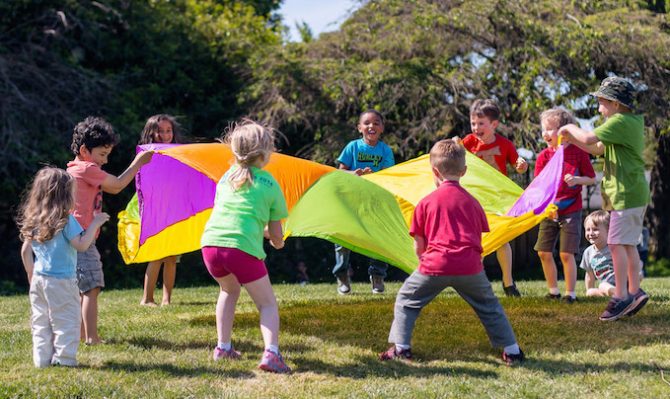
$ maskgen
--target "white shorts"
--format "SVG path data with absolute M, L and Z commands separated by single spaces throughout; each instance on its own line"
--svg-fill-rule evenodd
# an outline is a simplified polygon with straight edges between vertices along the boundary
M 608 245 L 628 245 L 637 246 L 642 229 L 644 216 L 646 210 L 646 206 L 642 207 L 632 208 L 621 210 L 614 210 L 610 211 L 610 221 L 607 241 Z

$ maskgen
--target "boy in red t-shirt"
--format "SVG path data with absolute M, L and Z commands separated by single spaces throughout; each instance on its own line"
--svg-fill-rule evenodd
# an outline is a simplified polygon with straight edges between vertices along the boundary
M 562 171 L 563 179 L 560 185 L 554 202 L 558 208 L 556 217 L 543 220 L 540 225 L 537 241 L 534 249 L 538 252 L 549 291 L 546 297 L 550 299 L 561 299 L 557 281 L 557 267 L 552 254 L 557 241 L 559 241 L 559 256 L 563 265 L 565 284 L 565 295 L 561 300 L 570 304 L 576 301 L 575 289 L 577 277 L 577 267 L 575 259 L 575 255 L 579 250 L 581 239 L 582 201 L 582 186 L 595 184 L 595 173 L 587 153 L 576 146 L 568 144 L 564 146 L 564 159 Z M 566 110 L 561 108 L 553 108 L 543 112 L 540 117 L 542 129 L 542 136 L 549 146 L 538 155 L 533 176 L 537 177 L 554 155 L 558 147 L 558 132 L 561 127 L 570 124 L 577 124 L 574 116 Z
M 482 252 L 481 237 L 483 232 L 488 232 L 489 228 L 484 210 L 474 197 L 460 186 L 459 179 L 466 173 L 465 148 L 451 140 L 442 140 L 435 144 L 430 151 L 430 161 L 437 189 L 421 200 L 415 209 L 409 233 L 414 237 L 416 252 L 420 262 L 418 269 L 407 278 L 396 296 L 393 322 L 389 336 L 389 342 L 394 344 L 386 351 L 380 354 L 380 360 L 402 359 L 412 360 L 411 339 L 413 328 L 421 310 L 446 288 L 451 287 L 473 307 L 484 327 L 493 346 L 503 348 L 503 360 L 510 365 L 524 360 L 524 355 L 518 345 L 512 328 L 484 272 L 481 257 Z
M 467 135 L 462 141 L 463 146 L 470 152 L 476 155 L 502 173 L 507 176 L 507 164 L 513 165 L 517 173 L 525 173 L 528 168 L 527 162 L 519 156 L 513 143 L 495 131 L 499 124 L 500 110 L 496 103 L 489 99 L 478 99 L 472 105 L 470 109 L 471 134 Z M 496 251 L 496 256 L 501 268 L 504 292 L 508 296 L 520 296 L 512 275 L 512 252 L 510 244 L 506 243 Z
M 76 158 L 67 164 L 67 172 L 76 179 L 74 215 L 84 230 L 88 228 L 97 213 L 102 212 L 102 192 L 116 194 L 129 184 L 142 166 L 151 160 L 153 151 L 140 152 L 127 169 L 118 177 L 104 171 L 100 168 L 107 163 L 109 154 L 118 142 L 118 137 L 109 123 L 98 117 L 88 117 L 74 127 L 71 148 Z M 81 338 L 86 344 L 93 345 L 102 343 L 97 331 L 97 297 L 104 285 L 104 277 L 99 253 L 94 242 L 86 251 L 77 253 L 77 280 L 81 296 L 82 312 Z

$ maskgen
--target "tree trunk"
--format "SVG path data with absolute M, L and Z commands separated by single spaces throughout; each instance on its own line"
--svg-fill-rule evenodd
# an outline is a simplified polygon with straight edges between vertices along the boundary
M 650 232 L 650 244 L 649 248 L 650 252 L 656 259 L 665 258 L 670 258 L 670 174 L 668 172 L 670 165 L 670 134 L 661 134 L 657 133 L 658 137 L 657 159 L 651 173 L 651 202 L 647 211 L 645 223 L 648 227 Z

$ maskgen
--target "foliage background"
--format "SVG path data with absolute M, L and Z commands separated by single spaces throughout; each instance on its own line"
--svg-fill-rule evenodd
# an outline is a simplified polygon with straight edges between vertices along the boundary
M 494 97 L 503 110 L 501 131 L 519 146 L 540 151 L 538 113 L 556 104 L 571 108 L 579 117 L 599 124 L 594 101 L 586 95 L 605 77 L 614 74 L 631 79 L 639 89 L 638 108 L 645 116 L 649 146 L 645 156 L 652 170 L 652 200 L 646 220 L 652 235 L 652 253 L 658 258 L 670 258 L 670 216 L 664 205 L 669 202 L 670 184 L 665 170 L 670 159 L 670 30 L 664 1 L 567 1 L 399 0 L 365 1 L 337 31 L 314 38 L 303 25 L 301 43 L 288 43 L 278 10 L 280 0 L 112 0 L 90 1 L 58 0 L 18 0 L 0 3 L 0 232 L 0 248 L 5 255 L 0 279 L 6 285 L 26 283 L 18 255 L 19 244 L 13 218 L 20 194 L 34 172 L 44 163 L 63 167 L 72 156 L 68 149 L 73 125 L 88 115 L 101 115 L 110 120 L 122 138 L 106 170 L 118 175 L 129 164 L 144 121 L 154 113 L 176 114 L 192 141 L 211 141 L 231 122 L 246 114 L 269 123 L 284 133 L 278 147 L 285 153 L 332 164 L 344 144 L 358 136 L 354 128 L 360 111 L 373 107 L 383 112 L 387 119 L 385 139 L 401 162 L 426 152 L 436 139 L 468 133 L 468 107 L 475 98 Z M 288 250 L 270 255 L 271 271 L 288 282 L 293 278 L 293 263 L 305 259 L 316 277 L 328 278 L 330 246 L 316 239 L 290 243 Z M 116 247 L 116 223 L 104 227 L 100 240 L 108 286 L 132 286 L 140 283 L 143 267 L 123 268 Z M 118 196 L 105 195 L 105 210 L 114 215 L 123 208 L 133 191 L 129 188 Z M 206 280 L 203 267 L 180 267 L 180 285 Z M 184 266 L 200 262 L 197 253 L 184 257 Z M 521 272 L 532 273 L 532 265 Z

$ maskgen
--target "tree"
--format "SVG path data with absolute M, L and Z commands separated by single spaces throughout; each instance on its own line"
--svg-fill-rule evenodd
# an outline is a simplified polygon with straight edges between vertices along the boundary
M 110 121 L 122 138 L 107 168 L 111 173 L 120 173 L 132 158 L 139 133 L 148 116 L 158 113 L 175 114 L 190 133 L 211 138 L 218 136 L 229 121 L 247 112 L 237 104 L 237 95 L 250 75 L 248 57 L 266 46 L 281 43 L 281 28 L 276 12 L 279 0 L 145 0 L 141 1 L 107 0 L 81 2 L 73 0 L 16 1 L 0 3 L 0 91 L 0 186 L 3 194 L 0 198 L 0 250 L 8 255 L 11 267 L 1 269 L 0 276 L 19 281 L 24 278 L 18 255 L 18 235 L 13 220 L 17 199 L 32 175 L 43 162 L 63 167 L 73 156 L 69 149 L 73 125 L 88 115 L 102 115 Z M 121 195 L 105 198 L 105 210 L 113 215 L 123 208 L 132 192 L 128 190 Z M 119 264 L 120 259 L 112 244 L 103 253 L 104 263 Z M 115 243 L 116 228 L 104 227 L 100 241 Z
M 594 99 L 588 96 L 605 77 L 614 74 L 628 78 L 640 89 L 639 106 L 645 115 L 650 142 L 669 130 L 670 36 L 665 15 L 652 13 L 642 3 L 634 1 L 484 1 L 412 1 L 388 0 L 367 2 L 342 25 L 340 31 L 321 35 L 318 40 L 276 48 L 274 53 L 256 60 L 254 84 L 241 98 L 250 103 L 255 115 L 275 125 L 292 140 L 286 146 L 295 153 L 323 162 L 332 162 L 346 142 L 358 136 L 354 128 L 358 113 L 370 106 L 382 111 L 388 119 L 384 140 L 390 144 L 401 160 L 424 154 L 435 139 L 467 132 L 469 106 L 474 98 L 494 97 L 503 109 L 503 131 L 519 145 L 539 150 L 539 113 L 554 105 L 565 105 L 583 119 L 597 116 Z M 669 178 L 659 172 L 667 155 L 659 154 L 652 187 L 667 187 Z M 668 212 L 657 204 L 649 213 Z

